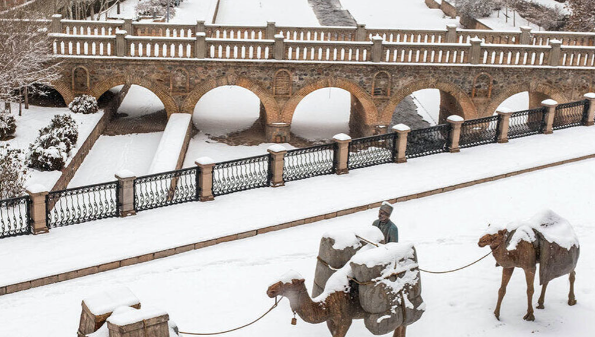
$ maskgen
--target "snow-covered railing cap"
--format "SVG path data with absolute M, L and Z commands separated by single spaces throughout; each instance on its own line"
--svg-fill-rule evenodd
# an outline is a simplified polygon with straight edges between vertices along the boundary
M 506 114 L 511 113 L 514 111 L 506 107 L 500 107 L 497 109 L 497 113 L 502 113 Z
M 541 104 L 547 106 L 555 106 L 559 104 L 558 102 L 552 99 L 547 99 L 543 101 L 542 100 Z
M 552 45 L 561 45 L 562 43 L 562 41 L 555 39 L 553 39 L 549 41 L 549 44 Z
M 587 99 L 595 99 L 595 93 L 587 93 L 583 96 Z
M 532 30 L 532 27 L 528 26 L 520 26 L 520 28 L 521 32 L 523 30 L 528 30 L 528 31 Z
M 376 34 L 376 35 L 372 37 L 372 40 L 375 41 L 380 41 L 384 40 L 380 35 Z
M 284 152 L 288 150 L 280 144 L 274 144 L 267 148 L 268 151 L 277 153 L 278 152 Z
M 395 131 L 398 131 L 403 132 L 412 130 L 410 128 L 410 127 L 404 124 L 400 123 L 400 124 L 395 125 L 391 128 Z
M 200 165 L 208 165 L 213 164 L 215 163 L 213 159 L 205 156 L 206 157 L 201 157 L 195 160 L 195 164 Z
M 455 24 L 447 24 L 447 26 L 446 24 L 447 28 L 451 28 L 452 30 L 452 28 L 456 28 L 459 26 Z
M 54 14 L 53 13 L 52 18 L 60 18 L 61 20 L 62 16 L 61 14 Z
M 463 122 L 464 122 L 464 118 L 460 117 L 462 116 L 454 115 L 450 115 L 447 119 L 447 121 L 456 123 Z
M 280 34 L 275 34 L 274 37 L 276 39 L 284 39 L 284 38 L 283 34 L 279 33 Z
M 198 32 L 194 34 L 198 37 L 206 37 L 206 33 L 204 32 Z
M 333 139 L 339 141 L 347 141 L 353 139 L 350 136 L 344 133 L 340 133 L 333 136 Z
M 125 169 L 121 169 L 123 170 L 119 170 L 115 175 L 116 178 L 119 179 L 127 179 L 134 178 L 137 176 L 132 171 Z
M 128 31 L 117 28 L 116 31 L 116 35 L 125 35 L 128 33 L 126 32 Z
M 481 43 L 483 40 L 479 38 L 477 36 L 472 38 L 471 37 L 470 42 Z
M 40 184 L 33 184 L 26 187 L 26 191 L 32 194 L 42 193 L 45 192 L 49 192 L 49 189 L 44 186 Z

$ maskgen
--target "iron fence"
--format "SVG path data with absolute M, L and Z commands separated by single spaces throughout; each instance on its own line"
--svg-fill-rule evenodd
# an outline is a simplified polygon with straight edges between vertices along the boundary
M 553 124 L 553 128 L 554 130 L 567 128 L 580 125 L 585 124 L 586 120 L 588 117 L 588 109 L 589 105 L 587 100 L 581 100 L 583 101 L 572 102 L 558 105 L 556 108 Z
M 213 168 L 213 195 L 217 196 L 250 189 L 269 186 L 271 178 L 271 173 L 270 164 L 271 160 L 269 154 L 259 156 L 230 161 L 215 164 Z
M 31 233 L 30 209 L 31 199 L 27 196 L 22 197 L 0 200 L 0 238 L 22 235 Z
M 336 144 L 326 144 L 317 146 L 287 151 L 284 158 L 283 180 L 287 182 L 323 175 L 335 173 L 335 158 Z
M 406 154 L 406 158 L 413 158 L 435 154 L 449 151 L 448 150 L 448 141 L 450 136 L 451 126 L 450 124 L 443 124 L 435 126 L 421 129 L 413 130 L 408 134 Z
M 492 116 L 488 117 L 470 120 L 464 122 L 461 127 L 461 131 L 459 143 L 459 148 L 465 148 L 497 142 L 497 133 L 499 121 L 499 116 Z
M 509 123 L 508 138 L 511 139 L 518 138 L 536 134 L 542 133 L 545 126 L 545 116 L 547 109 L 546 107 L 541 107 L 539 108 L 515 112 L 510 117 Z
M 396 145 L 397 133 L 390 133 L 388 134 L 356 139 L 352 140 L 349 144 L 348 167 L 350 169 L 356 169 L 386 163 L 393 162 L 396 155 Z
M 60 227 L 111 217 L 116 217 L 119 215 L 118 188 L 119 182 L 111 182 L 52 192 L 46 196 L 46 218 L 48 228 L 53 228 Z
M 198 167 L 194 167 L 185 169 L 150 175 L 136 178 L 134 182 L 134 210 L 141 211 L 181 203 L 198 200 Z

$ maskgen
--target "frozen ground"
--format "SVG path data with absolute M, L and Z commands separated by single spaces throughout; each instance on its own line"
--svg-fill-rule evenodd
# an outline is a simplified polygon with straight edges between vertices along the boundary
M 130 118 L 151 114 L 165 109 L 164 105 L 158 97 L 152 92 L 150 90 L 138 85 L 132 85 L 129 90 L 122 103 L 118 109 L 118 113 L 125 114 Z M 123 86 L 117 86 L 109 90 L 116 94 L 121 90 Z
M 220 0 L 219 9 L 217 17 L 216 24 L 236 25 L 266 25 L 267 20 L 274 22 L 279 26 L 319 26 L 318 21 L 307 0 Z
M 499 322 L 493 315 L 501 273 L 491 256 L 466 270 L 440 275 L 422 274 L 423 296 L 428 308 L 422 319 L 407 329 L 410 336 L 480 336 L 484 337 L 559 336 L 590 337 L 595 326 L 591 316 L 595 309 L 595 287 L 591 281 L 595 275 L 595 222 L 592 218 L 595 160 L 587 160 L 430 197 L 396 204 L 392 219 L 399 227 L 400 239 L 415 243 L 421 268 L 438 271 L 459 267 L 475 260 L 487 252 L 476 245 L 488 223 L 504 223 L 527 218 L 545 207 L 550 208 L 569 220 L 578 235 L 582 250 L 577 269 L 576 290 L 577 306 L 567 306 L 568 282 L 566 276 L 555 280 L 549 284 L 544 310 L 535 310 L 536 322 L 522 321 L 526 308 L 525 280 L 522 271 L 517 269 L 508 287 Z M 306 279 L 306 286 L 311 290 L 320 237 L 327 231 L 346 230 L 368 226 L 376 218 L 377 210 L 364 212 L 190 252 L 176 256 L 0 297 L 1 336 L 66 336 L 75 333 L 79 320 L 82 299 L 101 291 L 120 286 L 129 287 L 145 306 L 166 310 L 182 331 L 199 332 L 219 331 L 244 324 L 257 317 L 273 304 L 265 293 L 267 286 L 289 269 L 298 270 Z M 305 210 L 312 201 L 329 205 L 338 198 L 345 207 L 350 207 L 349 194 L 325 184 L 330 181 L 348 178 L 349 189 L 369 193 L 381 200 L 391 188 L 390 180 L 402 180 L 398 185 L 407 185 L 407 176 L 386 168 L 439 166 L 427 162 L 457 157 L 458 166 L 448 160 L 441 162 L 433 181 L 445 182 L 453 171 L 461 170 L 471 156 L 478 165 L 485 159 L 482 153 L 501 158 L 496 148 L 524 146 L 529 151 L 529 138 L 506 145 L 471 149 L 457 155 L 442 155 L 416 160 L 404 165 L 388 165 L 351 172 L 348 176 L 307 180 L 265 192 L 278 198 L 277 191 L 294 193 L 291 199 L 282 198 L 284 202 Z M 207 224 L 220 229 L 228 222 L 236 230 L 252 222 L 266 223 L 267 213 L 256 216 L 250 209 L 258 201 L 268 203 L 263 194 L 253 191 L 221 198 L 210 204 L 223 206 L 223 211 L 212 217 L 199 203 L 177 207 L 175 214 L 186 213 L 184 235 L 190 235 Z M 19 250 L 26 250 L 26 243 L 76 235 L 79 243 L 67 254 L 58 255 L 62 265 L 74 255 L 110 254 L 117 242 L 102 244 L 100 248 L 88 243 L 94 235 L 85 234 L 91 227 L 91 232 L 99 230 L 99 226 L 115 240 L 120 240 L 124 230 L 136 225 L 126 219 L 117 221 L 122 231 L 111 229 L 111 220 L 56 230 L 46 236 L 9 239 L 22 241 Z M 329 336 L 325 324 L 311 325 L 298 319 L 297 327 L 289 324 L 292 314 L 285 298 L 279 307 L 257 324 L 229 335 L 232 336 Z M 143 222 L 143 232 L 154 232 L 154 238 L 164 239 L 180 229 L 174 221 L 159 221 L 172 207 L 130 218 Z M 347 336 L 370 336 L 361 321 L 355 321 Z M 580 142 L 579 128 L 539 139 L 570 136 Z M 36 242 L 37 251 L 53 254 L 64 246 L 54 240 L 54 251 L 47 250 L 44 243 Z M 315 198 L 303 198 L 299 185 L 321 193 Z M 270 203 L 268 209 L 280 214 L 289 209 Z M 374 183 L 372 177 L 385 178 L 384 189 Z M 366 190 L 354 183 L 363 177 L 369 184 Z M 134 236 L 146 246 L 154 244 L 152 239 Z M 466 165 L 470 175 L 480 167 Z M 507 162 L 520 161 L 511 152 Z M 322 191 L 332 188 L 334 198 Z M 37 265 L 46 268 L 48 264 L 40 260 Z M 534 305 L 540 289 L 537 284 Z M 161 222 L 157 228 L 149 222 Z M 33 317 L 31 312 L 44 312 Z M 19 265 L 29 266 L 23 259 Z

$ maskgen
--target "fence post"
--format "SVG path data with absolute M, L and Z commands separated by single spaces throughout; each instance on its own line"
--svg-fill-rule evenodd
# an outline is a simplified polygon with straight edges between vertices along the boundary
M 123 30 L 125 30 L 128 34 L 129 35 L 136 35 L 136 33 L 133 28 L 132 19 L 125 19 L 124 22 Z
M 196 160 L 195 163 L 199 168 L 197 189 L 198 188 L 199 201 L 211 201 L 215 199 L 212 192 L 213 186 L 213 168 L 215 164 L 211 158 L 207 157 L 201 157 Z
M 396 149 L 396 155 L 394 159 L 396 163 L 406 163 L 407 161 L 406 155 L 407 143 L 408 133 L 412 130 L 407 125 L 403 124 L 398 124 L 394 126 L 393 125 L 392 130 L 397 133 L 397 137 L 395 149 Z
M 448 43 L 456 43 L 457 41 L 457 25 L 453 24 L 449 24 L 445 27 L 447 27 L 446 40 L 445 42 Z
M 195 35 L 198 35 L 198 33 L 206 33 L 205 28 L 205 21 L 203 20 L 197 20 L 196 23 L 195 31 Z
M 202 59 L 206 58 L 207 54 L 206 41 L 206 33 L 202 32 L 198 32 L 196 33 L 195 50 L 195 57 L 198 59 Z
M 497 138 L 498 143 L 508 143 L 508 133 L 510 121 L 510 117 L 513 112 L 509 109 L 504 107 L 500 108 L 496 111 L 499 117 L 498 119 Z
M 284 186 L 283 174 L 284 166 L 284 157 L 287 151 L 282 145 L 276 144 L 271 146 L 267 150 L 271 156 L 270 168 L 271 176 L 271 187 L 277 187 Z
M 125 38 L 127 34 L 127 32 L 122 30 L 117 30 L 116 33 L 116 56 L 118 57 L 122 57 L 126 56 L 127 52 L 126 47 L 126 40 Z
M 135 198 L 134 183 L 136 177 L 134 173 L 128 170 L 120 170 L 114 175 L 118 181 L 118 198 L 119 216 L 124 217 L 136 214 L 134 203 Z
M 284 42 L 284 38 L 282 34 L 278 34 L 274 36 L 275 41 L 274 46 L 274 59 L 278 60 L 282 60 L 284 59 L 285 49 Z
M 367 39 L 367 35 L 366 24 L 359 24 L 358 22 L 356 30 L 356 37 L 355 35 L 356 41 L 366 41 Z
M 62 21 L 62 15 L 60 14 L 56 14 L 52 15 L 52 21 L 51 32 L 54 33 L 61 34 L 62 32 L 62 24 L 61 19 Z
M 550 44 L 549 42 L 551 48 L 550 53 L 550 66 L 556 67 L 559 65 L 561 50 L 561 46 L 562 42 L 558 40 L 550 40 Z
M 276 23 L 267 21 L 266 29 L 265 34 L 265 39 L 272 40 L 270 39 L 275 39 L 277 34 L 276 33 Z
M 548 109 L 547 110 L 545 114 L 545 121 L 546 123 L 545 128 L 543 132 L 545 134 L 552 134 L 553 132 L 553 124 L 556 112 L 556 107 L 558 106 L 558 102 L 555 102 L 557 101 L 550 99 L 548 99 L 541 102 L 542 106 L 546 107 Z
M 588 93 L 584 95 L 584 98 L 588 101 L 587 105 L 588 103 L 587 119 L 584 124 L 586 126 L 590 126 L 594 125 L 595 113 L 595 93 Z
M 470 53 L 470 63 L 473 64 L 478 64 L 480 63 L 481 51 L 481 46 L 482 40 L 478 38 L 474 38 L 470 39 L 471 46 Z
M 532 28 L 528 26 L 522 26 L 520 27 L 521 33 L 519 44 L 524 45 L 530 45 L 531 43 L 531 32 Z
M 461 131 L 461 127 L 464 122 L 463 118 L 457 115 L 452 115 L 447 118 L 447 122 L 451 125 L 451 129 L 449 135 L 449 152 L 454 153 L 460 152 L 459 143 Z
M 383 38 L 377 35 L 373 37 L 372 36 L 373 47 L 372 45 L 371 56 L 372 62 L 381 62 L 382 58 L 383 50 Z
M 351 137 L 343 133 L 340 133 L 332 137 L 336 144 L 335 153 L 335 173 L 339 175 L 348 173 L 349 144 L 352 140 Z
M 46 197 L 50 191 L 45 187 L 38 184 L 34 184 L 26 188 L 26 192 L 31 199 L 30 212 L 31 230 L 33 234 L 41 234 L 50 232 L 47 226 L 47 220 Z

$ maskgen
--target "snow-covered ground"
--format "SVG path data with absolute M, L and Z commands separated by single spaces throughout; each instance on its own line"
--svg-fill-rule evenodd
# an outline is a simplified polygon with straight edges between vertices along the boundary
M 176 14 L 171 18 L 170 22 L 174 23 L 193 24 L 198 20 L 203 20 L 210 23 L 209 13 L 212 13 L 217 0 L 184 0 L 176 10 Z M 135 18 L 137 17 L 135 8 L 139 1 L 137 0 L 126 0 L 121 2 L 120 9 L 120 14 L 117 14 L 117 7 L 115 6 L 109 10 L 108 15 L 111 18 L 125 19 L 126 18 Z
M 319 26 L 318 21 L 307 0 L 220 0 L 216 24 L 241 25 L 266 25 L 267 21 L 275 22 L 279 26 Z
M 487 248 L 480 249 L 476 244 L 488 224 L 502 224 L 530 217 L 541 209 L 550 208 L 571 222 L 582 245 L 575 286 L 578 305 L 571 307 L 567 306 L 568 281 L 564 276 L 549 283 L 544 310 L 535 311 L 536 322 L 522 321 L 526 308 L 526 287 L 523 272 L 518 269 L 513 276 L 503 303 L 500 322 L 492 316 L 502 273 L 490 257 L 464 270 L 448 274 L 421 274 L 423 294 L 427 309 L 422 319 L 408 328 L 409 336 L 504 336 L 518 337 L 531 335 L 587 337 L 591 335 L 595 325 L 591 315 L 595 310 L 595 287 L 592 280 L 595 275 L 595 222 L 592 218 L 595 160 L 587 160 L 430 197 L 397 204 L 391 218 L 399 227 L 400 240 L 415 243 L 421 268 L 438 271 L 460 267 L 475 260 L 487 252 Z M 273 304 L 265 293 L 269 284 L 291 268 L 299 272 L 306 278 L 306 285 L 311 291 L 320 237 L 326 232 L 367 227 L 377 217 L 377 209 L 190 252 L 172 257 L 0 297 L 1 336 L 65 336 L 74 333 L 78 325 L 82 299 L 101 291 L 122 286 L 130 288 L 144 306 L 166 310 L 182 331 L 199 332 L 219 331 L 244 324 L 257 317 Z M 108 232 L 113 240 L 120 240 L 124 230 L 138 226 L 128 219 L 142 221 L 143 233 L 153 232 L 153 240 L 138 236 L 127 244 L 129 249 L 136 241 L 148 246 L 178 231 L 180 221 L 186 222 L 185 235 L 230 224 L 235 231 L 252 222 L 266 223 L 267 213 L 255 217 L 250 209 L 258 202 L 265 203 L 264 194 L 253 191 L 221 198 L 210 205 L 222 205 L 225 211 L 212 214 L 195 204 L 168 208 L 117 221 L 122 231 L 113 228 L 110 220 L 55 230 L 47 236 L 16 238 L 4 242 L 19 241 L 21 251 L 34 244 L 40 252 L 55 254 L 38 241 L 76 236 L 78 248 L 48 264 L 61 266 L 75 254 L 88 261 L 92 253 L 110 255 L 116 242 L 96 247 L 88 244 L 98 238 L 86 232 Z M 295 194 L 284 202 L 305 208 L 303 194 L 294 188 L 320 191 L 323 183 L 348 177 L 350 190 L 364 191 L 381 199 L 393 188 L 388 177 L 401 177 L 403 186 L 409 183 L 405 176 L 387 168 L 440 166 L 431 181 L 443 182 L 455 171 L 461 171 L 467 158 L 480 165 L 489 157 L 502 158 L 495 149 L 520 146 L 530 151 L 532 139 L 540 143 L 546 139 L 573 137 L 577 142 L 586 127 L 557 132 L 555 136 L 539 136 L 516 141 L 507 145 L 495 145 L 467 150 L 457 155 L 442 155 L 419 159 L 404 165 L 388 165 L 354 171 L 347 176 L 316 179 L 293 183 L 283 188 L 266 191 L 268 195 L 284 190 Z M 229 335 L 234 336 L 329 336 L 326 324 L 311 325 L 298 319 L 297 327 L 288 323 L 293 316 L 285 298 L 278 308 L 258 323 Z M 361 321 L 355 321 L 347 336 L 370 336 Z M 350 206 L 350 194 L 333 189 L 341 204 Z M 317 195 L 315 203 L 332 204 L 332 198 Z M 1 258 L 1 262 L 29 266 L 22 260 Z M 385 181 L 383 185 L 372 184 L 374 175 Z M 280 213 L 288 211 L 271 204 L 268 208 Z M 352 184 L 360 179 L 368 183 L 368 188 Z M 457 158 L 459 165 L 443 161 L 446 157 Z M 172 214 L 186 214 L 187 219 L 171 218 Z M 63 248 L 60 242 L 52 240 L 56 251 Z M 37 261 L 39 268 L 47 269 L 47 262 Z M 477 166 L 466 166 L 472 176 Z M 540 289 L 536 283 L 535 305 Z M 507 162 L 520 161 L 509 156 Z M 44 312 L 33 317 L 31 312 Z
M 330 139 L 335 135 L 339 133 L 349 134 L 349 126 L 351 103 L 351 95 L 348 91 L 338 88 L 325 88 L 313 92 L 304 98 L 297 106 L 292 120 L 291 131 L 295 134 L 303 138 L 311 140 L 325 140 Z
M 150 90 L 138 85 L 132 85 L 129 90 L 122 103 L 118 109 L 118 113 L 125 114 L 130 118 L 139 117 L 145 115 L 150 114 L 164 110 L 165 108 L 160 99 Z M 109 90 L 117 94 L 123 86 L 118 86 Z

